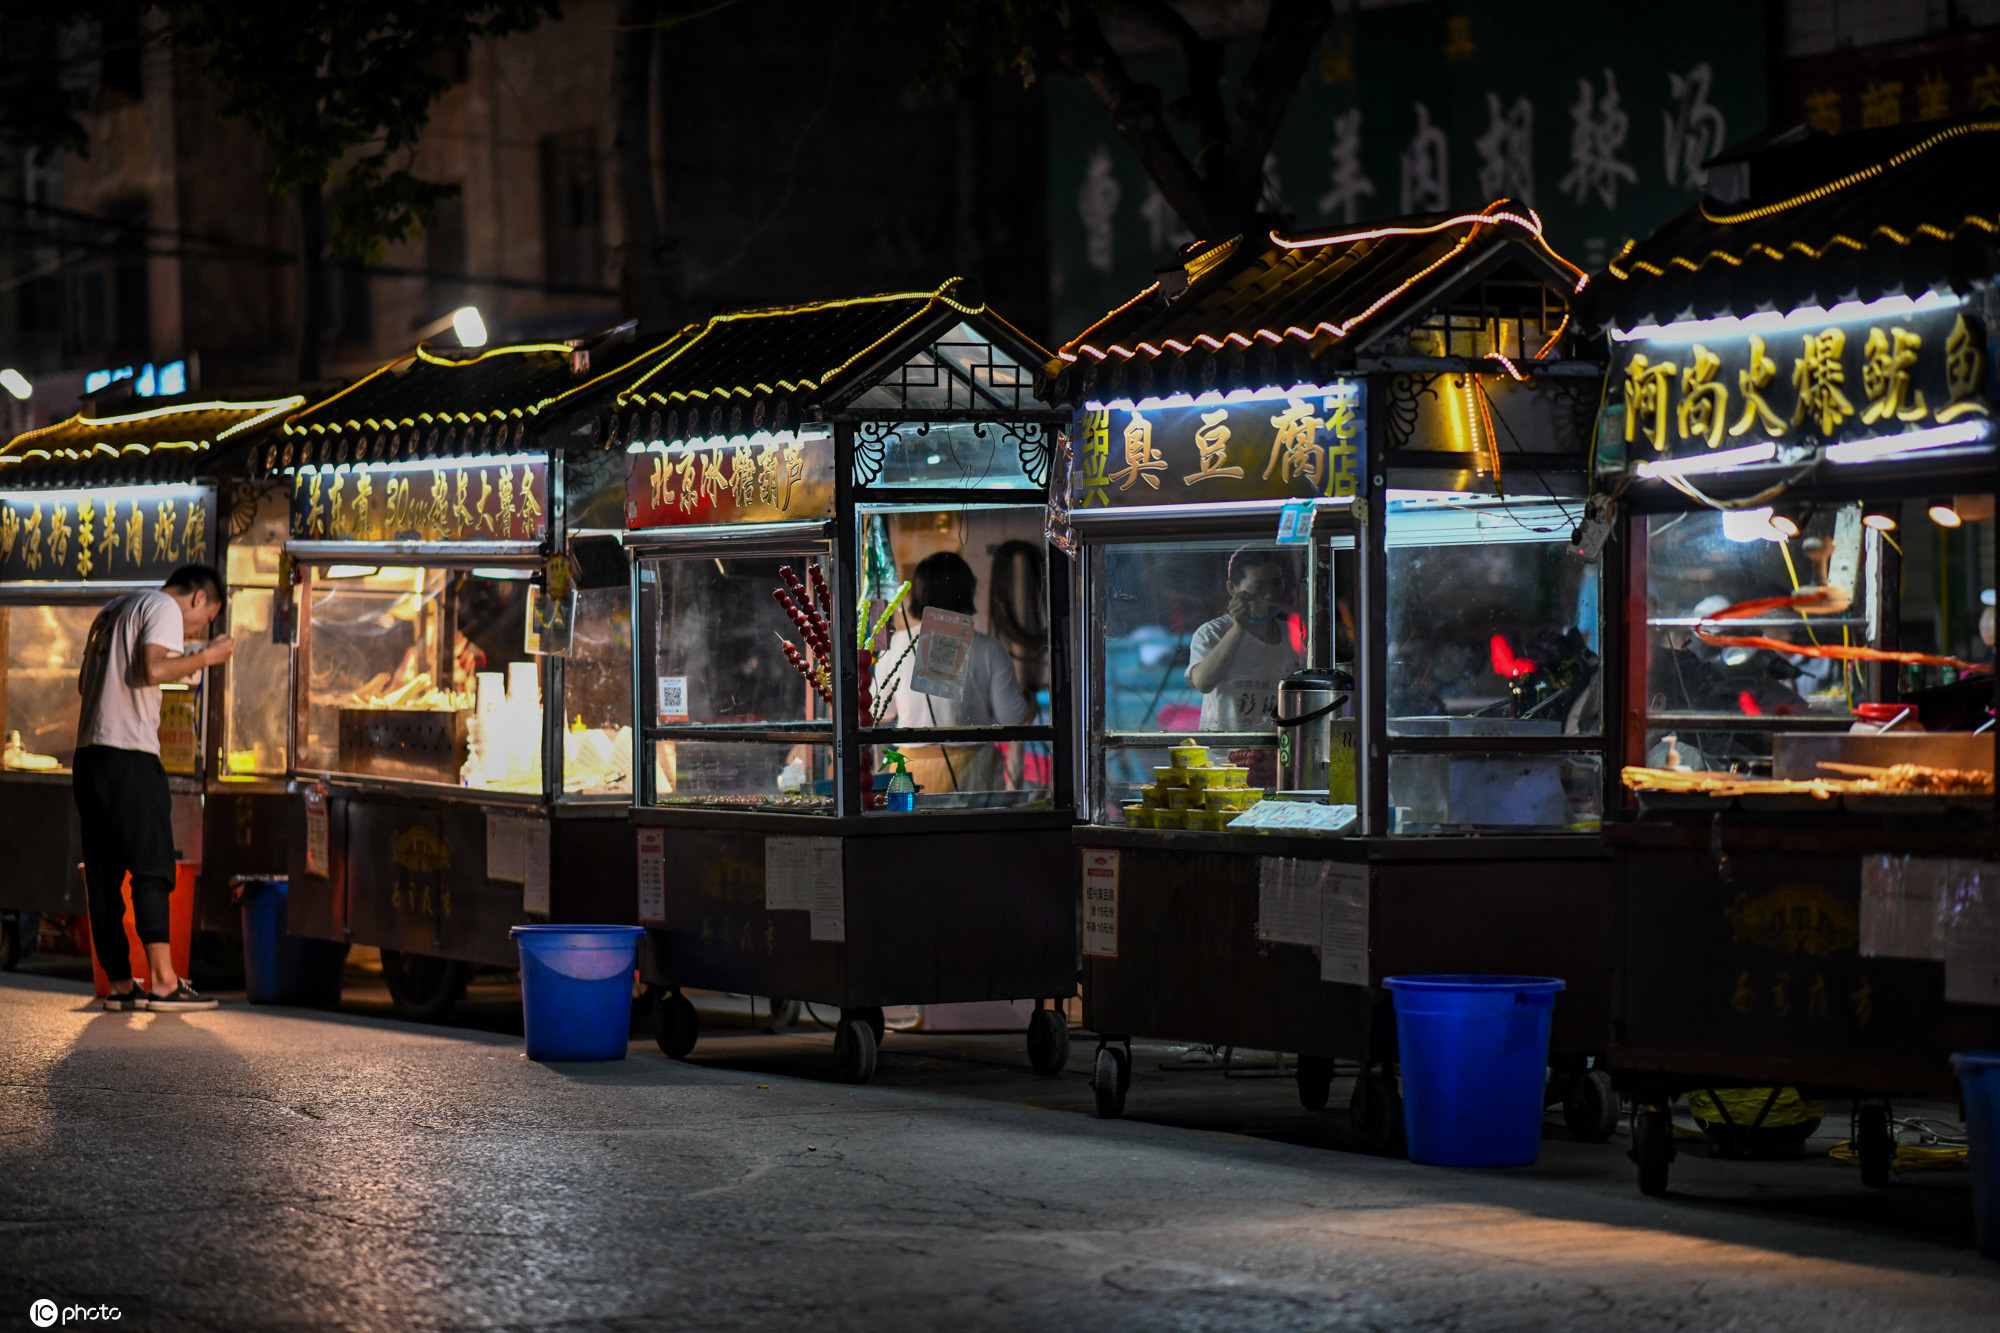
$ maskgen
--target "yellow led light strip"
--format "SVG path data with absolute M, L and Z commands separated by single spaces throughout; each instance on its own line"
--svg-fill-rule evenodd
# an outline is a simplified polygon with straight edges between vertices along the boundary
M 2000 132 L 2000 120 L 1957 125 L 1942 130 L 1880 162 L 1790 198 L 1755 208 L 1720 214 L 1710 211 L 1706 197 L 1698 205 L 1703 217 L 1711 223 L 1727 226 L 1768 217 L 1806 203 L 1815 202 L 1853 185 L 1864 182 L 1911 161 L 1935 147 L 1966 135 Z
M 415 350 L 415 356 L 429 364 L 445 367 L 462 367 L 477 364 L 492 356 L 544 352 L 558 353 L 566 356 L 575 350 L 567 344 L 528 344 L 489 349 L 470 358 L 450 358 L 440 357 L 430 351 L 429 345 L 420 343 Z
M 77 429 L 93 431 L 106 426 L 122 426 L 160 419 L 178 414 L 217 413 L 249 413 L 245 420 L 234 424 L 215 437 L 219 440 L 296 406 L 304 401 L 303 395 L 294 395 L 284 399 L 248 402 L 215 402 L 175 405 L 120 416 L 93 418 L 80 413 L 70 418 L 18 435 L 5 448 L 10 452 L 23 442 Z
M 289 418 L 282 429 L 285 434 L 295 434 L 308 430 L 362 429 L 358 419 L 326 426 L 316 422 L 301 422 L 299 418 L 312 416 L 398 366 L 407 364 L 411 357 L 400 357 L 366 374 L 353 384 Z M 461 367 L 473 365 L 495 355 L 557 352 L 566 356 L 574 350 L 566 344 L 530 344 L 491 349 L 475 357 L 460 359 L 441 358 L 431 353 L 426 344 L 418 344 L 413 357 L 439 367 Z M 533 415 L 561 394 L 540 401 L 527 409 L 525 414 Z M 414 421 L 406 418 L 400 426 L 415 425 Z M 381 428 L 370 424 L 369 429 Z M 383 426 L 395 424 L 384 421 Z
M 1497 200 L 1480 213 L 1466 214 L 1424 226 L 1377 227 L 1319 237 L 1286 238 L 1273 231 L 1268 234 L 1272 244 L 1291 252 L 1393 237 L 1432 235 L 1458 226 L 1495 226 L 1507 221 L 1530 233 L 1541 250 L 1576 277 L 1572 292 L 1581 292 L 1590 279 L 1586 273 L 1556 252 L 1546 241 L 1541 220 L 1531 207 L 1523 215 L 1498 207 L 1504 200 Z M 1277 344 L 1287 336 L 1309 341 L 1324 332 L 1334 339 L 1345 337 L 1357 325 L 1456 257 L 1478 236 L 1475 229 L 1460 239 L 1445 256 L 1418 272 L 1351 319 L 1339 324 L 1323 321 L 1309 329 L 1294 325 L 1281 332 L 1260 328 L 1253 336 Z M 1137 353 L 1114 343 L 1101 352 L 1087 341 L 1091 333 L 1159 290 L 1156 282 L 1101 318 L 1058 351 L 1059 360 L 1074 363 L 1082 351 L 1103 360 L 1112 352 L 1131 360 Z M 1249 347 L 1253 338 L 1234 331 L 1219 339 L 1204 332 L 1193 339 L 1218 351 L 1230 340 Z M 1138 347 L 1156 358 L 1163 353 L 1149 344 L 1141 342 Z M 1165 342 L 1183 352 L 1189 348 L 1170 339 Z
M 1696 261 L 1677 255 L 1668 260 L 1665 267 L 1646 260 L 1637 260 L 1621 271 L 1615 259 L 1607 269 L 1618 280 L 1629 280 L 1633 271 L 1664 277 L 1668 267 L 1679 267 L 1695 273 L 1712 260 L 1718 259 L 1739 268 L 1749 256 L 1761 254 L 1779 262 L 1795 251 L 1815 260 L 1821 259 L 1838 246 L 1865 253 L 1867 243 L 1843 233 L 1834 233 L 1819 249 L 1800 239 L 1788 242 L 1782 250 L 1760 241 L 1746 246 L 1740 259 L 1717 247 Z M 1930 223 L 1921 224 L 1907 237 L 1884 224 L 1876 227 L 1869 236 L 1883 235 L 1905 248 L 1921 235 L 1949 241 L 1964 227 L 1977 227 L 1991 234 L 2000 234 L 2000 223 L 1969 213 L 1951 231 Z M 1623 259 L 1633 246 L 1629 246 L 1618 258 Z

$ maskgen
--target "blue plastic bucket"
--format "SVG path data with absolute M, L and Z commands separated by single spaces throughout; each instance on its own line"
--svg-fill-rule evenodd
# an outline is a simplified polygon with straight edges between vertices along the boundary
M 1978 1252 L 1989 1258 L 2000 1258 L 2000 1051 L 1954 1053 L 1950 1062 L 1960 1080 L 1969 1141 L 1969 1157 Z
M 1392 991 L 1397 1027 L 1408 1154 L 1412 1161 L 1443 1166 L 1515 1166 L 1535 1163 L 1539 1153 L 1550 1030 L 1555 996 L 1566 984 L 1555 978 L 1495 975 L 1426 975 L 1384 978 L 1383 985 Z
M 242 880 L 239 887 L 247 999 L 252 1003 L 329 1008 L 340 1003 L 348 944 L 293 935 L 288 932 L 288 881 L 281 877 Z
M 631 1022 L 632 980 L 642 927 L 594 925 L 517 925 L 509 932 L 518 943 L 527 1057 L 545 1061 L 587 1061 L 623 1059 L 626 1054 Z

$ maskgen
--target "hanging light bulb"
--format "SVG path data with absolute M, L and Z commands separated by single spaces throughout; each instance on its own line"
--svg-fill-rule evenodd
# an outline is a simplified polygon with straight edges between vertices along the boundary
M 1929 505 L 1928 515 L 1938 526 L 1950 529 L 1960 527 L 1964 521 L 1957 510 L 1948 502 L 1940 501 Z
M 1896 520 L 1891 516 L 1885 513 L 1870 513 L 1863 516 L 1863 522 L 1866 527 L 1881 532 L 1887 532 L 1894 531 L 1898 526 Z

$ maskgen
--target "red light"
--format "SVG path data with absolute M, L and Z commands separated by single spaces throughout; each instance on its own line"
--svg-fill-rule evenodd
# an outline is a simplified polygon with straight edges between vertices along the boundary
M 1493 671 L 1504 678 L 1514 679 L 1537 670 L 1537 664 L 1532 661 L 1515 656 L 1504 635 L 1495 634 L 1490 641 L 1490 652 Z
M 1305 633 L 1301 617 L 1294 612 L 1288 619 L 1288 625 L 1291 647 L 1294 652 L 1303 655 L 1306 650 L 1306 644 Z
M 1758 704 L 1752 692 L 1745 690 L 1740 693 L 1738 702 L 1742 712 L 1749 716 L 1762 716 L 1764 711 Z

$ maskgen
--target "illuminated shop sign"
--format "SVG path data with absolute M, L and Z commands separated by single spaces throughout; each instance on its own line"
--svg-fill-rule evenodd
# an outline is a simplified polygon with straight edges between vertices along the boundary
M 523 457 L 444 464 L 389 464 L 375 467 L 303 468 L 291 476 L 291 536 L 300 540 L 465 542 L 476 541 L 541 541 L 547 534 L 548 485 L 546 461 Z
M 133 392 L 137 397 L 174 396 L 188 392 L 187 364 L 183 359 L 156 366 L 150 363 L 137 367 L 127 366 L 88 372 L 85 379 L 85 393 L 95 393 L 116 382 L 129 379 L 134 381 Z
M 1352 498 L 1359 491 L 1364 413 L 1362 386 L 1356 381 L 1275 396 L 1156 407 L 1117 405 L 1077 412 L 1072 433 L 1076 453 L 1068 483 L 1072 509 L 1124 506 L 1304 498 Z
M 0 582 L 49 581 L 148 582 L 162 580 L 177 566 L 187 563 L 214 564 L 214 499 L 212 491 L 195 486 L 149 486 L 88 491 L 17 492 L 0 495 Z
M 626 462 L 626 521 L 628 529 L 637 529 L 828 518 L 833 514 L 834 442 L 828 433 L 803 437 L 787 432 L 776 435 L 741 436 L 667 446 L 640 446 L 628 452 Z
M 1986 332 L 1956 299 L 1927 296 L 1916 300 L 1900 297 L 1852 307 L 1701 321 L 1630 331 L 1616 347 L 1611 400 L 1621 406 L 1624 454 L 1645 476 L 1806 459 L 1818 447 L 1833 462 L 1860 462 L 1985 440 L 1992 417 Z M 1600 462 L 1616 467 L 1615 451 L 1600 451 Z

